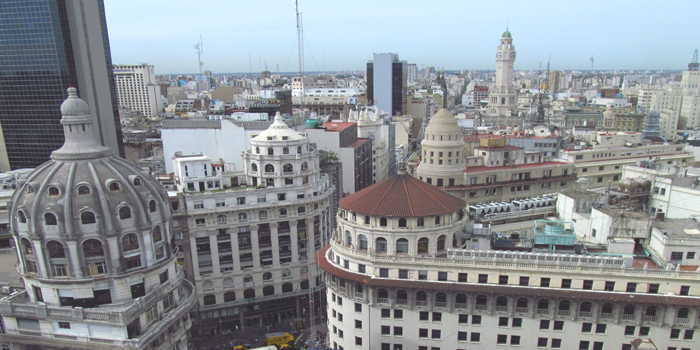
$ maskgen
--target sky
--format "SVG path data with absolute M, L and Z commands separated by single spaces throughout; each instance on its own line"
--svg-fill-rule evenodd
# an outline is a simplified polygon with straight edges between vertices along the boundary
M 700 48 L 700 26 L 697 21 L 700 5 L 699 0 L 633 1 L 623 0 L 589 1 L 501 0 L 418 1 L 410 0 L 298 0 L 303 19 L 305 71 L 341 71 L 364 70 L 373 53 L 397 53 L 400 59 L 417 64 L 419 69 L 429 65 L 450 70 L 472 69 L 482 70 L 495 68 L 494 54 L 501 35 L 508 26 L 517 54 L 515 70 L 545 69 L 551 53 L 551 70 L 590 70 L 592 56 L 595 70 L 685 70 L 695 49 Z M 272 72 L 298 72 L 295 4 L 292 0 L 104 0 L 113 64 L 132 64 L 146 63 L 154 65 L 156 74 L 199 73 L 197 54 L 194 46 L 202 36 L 204 69 L 217 73 L 258 73 L 266 67 Z

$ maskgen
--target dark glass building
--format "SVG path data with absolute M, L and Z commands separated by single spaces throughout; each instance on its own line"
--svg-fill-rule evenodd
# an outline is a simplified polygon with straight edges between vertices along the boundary
M 0 5 L 0 127 L 2 131 L 0 146 L 0 171 L 36 167 L 48 160 L 52 151 L 61 147 L 64 141 L 60 107 L 66 96 L 66 89 L 71 86 L 76 87 L 80 96 L 91 106 L 91 114 L 95 120 L 95 136 L 104 145 L 113 149 L 115 153 L 124 156 L 121 131 L 103 1 L 99 0 L 1 0 Z

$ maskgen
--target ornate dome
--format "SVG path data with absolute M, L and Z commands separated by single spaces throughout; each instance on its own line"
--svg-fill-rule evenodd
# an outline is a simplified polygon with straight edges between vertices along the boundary
M 511 38 L 511 32 L 510 34 L 509 30 L 506 30 L 502 35 L 502 37 L 507 38 Z
M 462 132 L 455 117 L 450 113 L 448 109 L 442 107 L 436 114 L 431 117 L 427 127 L 426 128 L 426 133 L 449 132 L 447 133 L 453 134 L 457 132 Z
M 170 229 L 170 211 L 165 190 L 154 178 L 134 164 L 112 155 L 111 149 L 102 146 L 93 138 L 92 121 L 87 104 L 77 97 L 75 89 L 70 88 L 68 98 L 61 107 L 65 138 L 64 146 L 53 152 L 50 160 L 33 171 L 13 194 L 11 213 L 12 230 L 19 244 L 33 248 L 22 253 L 25 272 L 38 272 L 43 277 L 50 278 L 54 276 L 81 278 L 85 276 L 103 274 L 118 274 L 124 271 L 153 266 L 172 255 L 169 245 Z M 64 275 L 48 268 L 53 262 L 53 257 L 63 257 L 71 266 Z M 39 247 L 31 247 L 33 241 L 49 250 L 49 254 L 29 254 L 28 251 L 41 251 Z M 101 260 L 99 267 L 89 266 L 91 260 Z

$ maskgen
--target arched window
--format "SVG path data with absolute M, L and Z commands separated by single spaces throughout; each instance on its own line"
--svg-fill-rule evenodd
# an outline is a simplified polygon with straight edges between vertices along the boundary
M 82 243 L 84 257 L 88 258 L 91 257 L 100 257 L 104 256 L 104 252 L 102 243 L 98 240 L 94 239 L 89 239 Z
M 119 210 L 119 218 L 123 220 L 126 219 L 131 218 L 131 209 L 127 206 L 122 206 Z
M 436 302 L 439 302 L 446 303 L 446 294 L 441 292 L 438 292 L 436 295 Z
M 210 295 L 205 295 L 203 298 L 203 304 L 206 305 L 212 305 L 216 303 L 216 299 L 214 295 L 208 294 Z
M 90 187 L 86 185 L 80 185 L 79 187 L 78 185 L 77 191 L 78 195 L 87 195 L 91 193 Z
M 380 237 L 376 239 L 376 245 L 375 249 L 377 253 L 386 253 L 387 251 L 387 242 L 385 238 Z
M 519 308 L 528 308 L 528 300 L 525 298 L 520 298 L 517 300 L 516 307 Z
M 406 226 L 406 219 L 404 218 L 400 218 L 398 221 L 398 227 L 401 228 L 405 228 Z
M 148 208 L 149 208 L 149 212 L 155 212 L 156 210 L 156 202 L 155 200 L 151 200 L 149 203 Z
M 689 313 L 689 309 L 687 308 L 682 308 L 678 310 L 677 314 L 677 318 L 686 319 L 688 318 Z
M 629 304 L 624 307 L 623 312 L 624 315 L 634 315 L 635 311 L 635 306 L 631 304 Z
M 508 300 L 507 298 L 503 296 L 498 296 L 496 300 L 496 306 L 507 307 L 508 305 Z
M 280 209 L 279 210 L 279 216 L 283 217 L 287 215 L 287 209 L 283 208 L 282 208 Z
M 427 295 L 426 293 L 422 291 L 418 291 L 417 293 L 416 291 L 416 300 L 419 301 L 427 301 Z
M 224 294 L 224 302 L 231 302 L 236 300 L 236 295 L 234 291 L 230 291 L 225 293 Z
M 367 251 L 366 250 L 368 249 L 368 243 L 367 239 L 365 235 L 359 235 L 358 237 L 358 241 L 359 245 L 358 249 Z
M 244 291 L 244 298 L 246 299 L 250 299 L 255 298 L 255 294 L 256 294 L 254 289 L 250 288 L 245 290 Z
M 274 172 L 275 170 L 273 165 L 271 164 L 266 164 L 265 167 L 265 172 Z
M 66 257 L 64 247 L 60 242 L 54 241 L 49 241 L 47 244 L 47 249 L 49 254 L 49 258 L 64 258 Z
M 309 281 L 307 280 L 302 280 L 300 283 L 300 289 L 303 290 L 308 290 L 309 288 Z
M 25 211 L 19 210 L 18 213 L 18 221 L 21 223 L 26 223 L 27 221 L 26 216 L 24 212 Z
M 407 292 L 404 290 L 398 290 L 396 296 L 397 300 L 406 300 L 408 299 Z
M 133 233 L 130 233 L 125 235 L 122 239 L 122 251 L 125 252 L 131 251 L 139 249 L 139 245 L 137 236 Z
M 417 221 L 417 227 L 424 227 L 424 218 L 418 218 Z
M 283 154 L 289 154 L 289 149 L 288 147 L 284 147 L 283 150 Z
M 423 254 L 428 253 L 429 239 L 425 237 L 418 239 L 417 252 L 419 254 Z
M 611 303 L 607 303 L 602 306 L 601 311 L 602 314 L 612 314 L 613 312 L 613 306 Z
M 158 242 L 162 241 L 162 237 L 161 228 L 160 226 L 155 226 L 153 230 L 153 241 L 157 243 Z
M 203 288 L 204 290 L 208 290 L 213 289 L 213 282 L 209 281 L 204 281 L 203 284 Z
M 476 305 L 480 305 L 483 306 L 487 305 L 487 297 L 483 295 L 480 295 L 476 297 Z
M 442 235 L 438 237 L 437 242 L 437 250 L 439 251 L 441 251 L 445 250 L 445 235 Z
M 257 147 L 254 149 L 256 150 L 256 154 L 260 154 L 260 149 L 261 148 Z
M 403 238 L 396 240 L 396 253 L 399 254 L 406 254 L 408 253 L 409 245 L 408 240 L 404 238 Z
M 302 148 L 301 146 L 297 146 L 297 154 L 301 154 L 302 152 Z
M 385 218 L 380 218 L 380 226 L 382 227 L 386 227 L 387 225 L 387 219 Z
M 457 294 L 455 298 L 455 303 L 458 304 L 466 304 L 467 302 L 467 296 L 464 294 Z
M 57 225 L 57 220 L 56 215 L 55 215 L 52 213 L 45 213 L 44 216 L 44 224 L 47 225 L 53 226 Z
M 30 185 L 28 185 L 26 191 L 27 194 L 33 194 L 35 192 L 34 188 Z
M 299 206 L 297 212 L 300 213 L 305 213 L 305 207 L 301 206 Z
M 258 217 L 259 219 L 263 219 L 268 217 L 267 212 L 268 211 L 259 211 L 258 213 Z
M 656 316 L 657 314 L 657 307 L 652 305 L 652 306 L 647 307 L 646 311 L 645 312 L 645 316 Z
M 388 297 L 388 293 L 386 289 L 379 289 L 377 293 L 377 297 L 381 299 L 387 299 Z
M 247 220 L 247 213 L 239 213 L 238 216 L 239 220 Z
M 589 302 L 585 302 L 581 303 L 579 310 L 581 312 L 591 312 L 592 306 L 593 305 Z
M 293 284 L 291 283 L 284 283 L 282 286 L 282 292 L 284 293 L 288 293 L 293 292 Z
M 255 163 L 251 163 L 251 171 L 257 172 L 258 170 L 257 164 Z
M 352 236 L 351 232 L 346 230 L 345 233 L 345 244 L 348 245 L 352 245 Z
M 366 215 L 364 218 L 364 223 L 365 225 L 369 225 L 370 223 L 370 217 Z
M 136 186 L 140 186 L 142 183 L 140 178 L 139 177 L 135 177 L 133 181 L 133 184 Z
M 293 165 L 288 163 L 283 165 L 283 172 L 293 172 Z
M 48 195 L 51 196 L 57 196 L 61 193 L 60 192 L 58 188 L 54 186 L 50 186 L 48 189 Z
M 549 301 L 546 299 L 541 299 L 538 301 L 537 308 L 538 309 L 548 309 L 549 307 Z
M 82 224 L 92 224 L 96 223 L 96 221 L 95 214 L 91 211 L 85 211 L 81 213 L 81 220 Z
M 263 287 L 263 295 L 266 296 L 274 295 L 274 286 L 270 286 L 272 285 Z
M 559 311 L 569 311 L 570 309 L 570 302 L 566 300 L 564 300 L 559 303 Z
M 292 274 L 290 270 L 286 269 L 287 270 L 283 270 L 282 274 L 282 278 L 288 278 L 292 276 Z
M 274 155 L 274 149 L 270 147 L 267 150 L 267 154 L 271 156 Z
M 119 191 L 121 188 L 120 184 L 118 182 L 114 181 L 109 184 L 109 190 L 112 191 Z
M 225 223 L 227 222 L 227 218 L 226 215 L 218 215 L 217 218 L 217 222 L 220 223 Z
M 303 162 L 301 165 L 301 170 L 304 171 L 308 170 L 308 166 L 307 162 Z
M 271 280 L 272 278 L 273 277 L 271 272 L 266 272 L 264 273 L 263 274 L 263 280 Z

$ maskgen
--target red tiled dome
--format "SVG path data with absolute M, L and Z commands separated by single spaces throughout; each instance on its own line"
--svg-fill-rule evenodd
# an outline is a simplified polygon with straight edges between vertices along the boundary
M 421 181 L 409 175 L 395 175 L 360 191 L 343 198 L 339 202 L 339 206 L 344 209 L 358 213 L 375 216 L 412 217 L 421 217 L 433 215 L 441 215 L 455 212 L 465 207 L 465 201 Z

